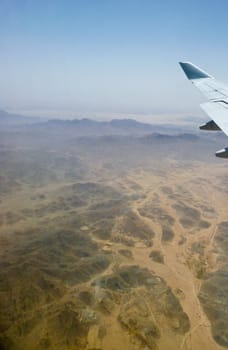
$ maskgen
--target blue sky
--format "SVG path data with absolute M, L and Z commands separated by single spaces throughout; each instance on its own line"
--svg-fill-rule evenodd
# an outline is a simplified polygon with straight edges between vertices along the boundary
M 149 115 L 153 117 L 165 115 L 200 115 L 199 103 L 204 100 L 185 78 L 177 63 L 181 60 L 189 60 L 207 70 L 221 80 L 228 82 L 228 51 L 227 46 L 228 20 L 228 0 L 207 1 L 203 0 L 193 1 L 113 0 L 0 0 L 0 107 L 7 110 L 22 111 L 33 114 L 45 113 L 50 115 L 51 111 L 59 115 L 92 116 L 107 115 Z

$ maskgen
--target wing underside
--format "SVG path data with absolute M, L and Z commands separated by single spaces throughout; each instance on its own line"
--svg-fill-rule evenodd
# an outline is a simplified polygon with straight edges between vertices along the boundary
M 201 104 L 201 107 L 208 115 L 220 128 L 228 137 L 228 103 L 225 103 L 221 101 L 222 102 L 209 102 Z

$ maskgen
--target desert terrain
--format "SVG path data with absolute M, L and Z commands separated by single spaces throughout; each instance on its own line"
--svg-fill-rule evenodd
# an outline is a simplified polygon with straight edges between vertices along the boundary
M 214 158 L 213 152 L 226 145 L 227 139 L 219 133 L 194 133 L 146 126 L 130 121 L 101 124 L 87 120 L 79 122 L 48 122 L 31 125 L 3 125 L 0 136 L 0 350 L 9 350 L 136 350 L 140 349 L 149 350 L 221 350 L 228 347 L 228 211 L 227 199 L 228 161 Z

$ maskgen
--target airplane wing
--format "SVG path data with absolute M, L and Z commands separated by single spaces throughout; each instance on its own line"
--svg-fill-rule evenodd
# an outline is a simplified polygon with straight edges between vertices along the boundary
M 189 62 L 179 62 L 179 63 L 188 79 L 204 94 L 209 101 L 205 103 L 201 104 L 201 108 L 208 114 L 211 119 L 209 122 L 204 125 L 200 126 L 200 129 L 205 130 L 222 130 L 228 137 L 228 86 L 215 80 L 212 76 L 198 67 Z M 228 158 L 228 147 L 216 152 L 216 157 Z

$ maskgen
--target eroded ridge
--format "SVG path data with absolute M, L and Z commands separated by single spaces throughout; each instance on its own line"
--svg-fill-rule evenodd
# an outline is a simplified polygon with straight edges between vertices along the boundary
M 227 194 L 224 189 L 227 182 L 226 167 L 222 164 L 216 168 L 212 162 L 205 162 L 203 158 L 195 162 L 192 156 L 187 163 L 178 150 L 187 144 L 191 156 L 195 151 L 196 143 L 202 143 L 208 153 L 203 141 L 196 138 L 152 135 L 144 137 L 105 137 L 69 138 L 65 136 L 59 141 L 59 135 L 41 149 L 37 139 L 15 136 L 11 142 L 7 139 L 4 146 L 0 146 L 1 177 L 0 184 L 0 348 L 12 350 L 70 349 L 83 350 L 178 349 L 182 350 L 197 349 L 219 350 L 227 346 L 227 270 Z M 168 147 L 171 151 L 171 158 L 164 158 Z

